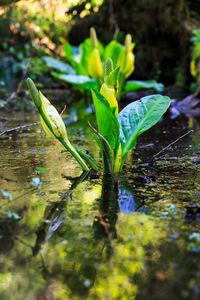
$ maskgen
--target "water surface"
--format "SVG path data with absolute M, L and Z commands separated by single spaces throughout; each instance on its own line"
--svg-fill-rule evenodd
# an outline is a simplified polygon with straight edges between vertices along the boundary
M 62 146 L 55 140 L 45 137 L 41 132 L 40 126 L 35 126 L 0 136 L 0 189 L 4 191 L 0 196 L 0 299 L 16 300 L 27 299 L 188 299 L 200 299 L 200 204 L 200 135 L 197 122 L 181 118 L 171 121 L 167 117 L 139 139 L 136 150 L 129 155 L 117 186 L 109 177 L 97 176 L 85 176 L 70 154 L 61 154 Z M 89 149 L 100 164 L 98 149 L 90 134 L 86 117 L 68 128 L 69 136 L 76 145 L 84 150 Z M 1 131 L 18 125 L 38 121 L 36 113 L 11 113 L 6 115 L 0 113 Z M 192 128 L 196 130 L 153 159 L 151 158 L 165 146 Z M 11 200 L 6 196 L 6 192 L 13 196 Z

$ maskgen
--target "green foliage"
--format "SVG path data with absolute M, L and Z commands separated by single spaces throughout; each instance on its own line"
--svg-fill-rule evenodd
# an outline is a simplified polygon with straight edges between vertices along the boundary
M 139 135 L 146 131 L 158 122 L 162 116 L 166 111 L 170 105 L 170 101 L 169 97 L 158 95 L 152 95 L 143 98 L 128 105 L 119 113 L 118 119 L 120 126 L 120 140 L 122 148 L 122 159 L 126 156 L 128 152 L 136 146 L 136 140 Z
M 67 73 L 65 74 L 70 74 L 74 75 L 75 74 L 75 70 L 68 64 L 60 61 L 49 56 L 44 56 L 43 58 L 47 66 L 59 71 L 60 72 Z
M 99 88 L 103 81 L 103 77 L 109 75 L 107 74 L 100 75 L 100 78 L 95 77 L 96 72 L 91 70 L 89 75 L 89 69 L 93 68 L 96 69 L 100 69 L 100 67 L 97 61 L 93 58 L 92 64 L 91 62 L 93 51 L 93 47 L 92 43 L 91 38 L 87 38 L 77 47 L 73 47 L 67 41 L 64 45 L 64 47 L 66 58 L 70 65 L 59 61 L 54 59 L 50 57 L 44 57 L 46 64 L 51 67 L 57 71 L 57 73 L 53 72 L 51 74 L 56 78 L 71 84 L 76 87 L 86 90 L 93 88 Z M 105 65 L 108 58 L 112 60 L 114 69 L 118 66 L 118 70 L 113 71 L 113 78 L 106 78 L 105 82 L 106 82 L 108 86 L 113 86 L 115 85 L 114 81 L 119 80 L 118 95 L 118 99 L 121 94 L 126 94 L 127 92 L 134 91 L 140 89 L 147 89 L 152 88 L 157 91 L 161 91 L 165 88 L 163 85 L 153 80 L 151 81 L 130 81 L 125 84 L 125 77 L 122 71 L 119 72 L 120 67 L 120 62 L 125 63 L 124 59 L 119 59 L 125 49 L 123 45 L 114 40 L 104 47 L 98 40 L 96 48 L 102 60 L 102 65 L 106 66 Z M 129 67 L 133 72 L 134 68 L 134 56 L 132 53 L 132 49 L 135 44 L 131 43 L 128 56 L 129 58 L 131 55 L 131 62 L 129 62 L 129 66 L 124 69 L 126 69 Z M 101 71 L 99 70 L 99 74 Z
M 138 90 L 143 89 L 149 89 L 153 88 L 154 90 L 158 92 L 162 92 L 164 89 L 164 85 L 162 83 L 158 83 L 158 82 L 154 80 L 144 81 L 130 80 L 132 81 L 127 81 L 125 84 L 123 94 L 125 94 L 129 92 Z
M 97 82 L 96 80 L 86 76 L 80 75 L 67 75 L 54 72 L 50 73 L 56 78 L 61 79 L 61 80 L 71 84 L 75 86 L 76 87 L 81 88 L 85 90 L 89 90 L 98 86 Z
M 115 115 L 108 102 L 101 94 L 94 90 L 92 90 L 93 103 L 94 103 L 96 115 L 96 119 L 98 128 L 98 133 L 101 135 L 96 137 L 101 140 L 101 143 L 97 143 L 100 145 L 102 151 L 105 155 L 107 154 L 112 170 L 113 170 L 115 162 L 115 159 L 117 151 L 119 144 L 119 124 Z M 104 166 L 104 170 L 109 168 L 105 168 L 105 164 Z M 106 158 L 104 158 L 104 161 L 106 161 Z M 100 138 L 102 136 L 104 139 Z
M 116 41 L 114 40 L 110 42 L 105 48 L 104 55 L 103 54 L 103 59 L 105 62 L 108 58 L 112 58 L 114 69 L 117 65 L 117 61 L 121 52 L 122 52 L 123 48 L 123 46 L 119 43 Z
M 95 108 L 99 136 L 97 135 L 98 139 L 98 143 L 104 155 L 104 171 L 110 169 L 106 165 L 108 164 L 105 158 L 107 155 L 113 173 L 118 173 L 122 167 L 127 153 L 135 147 L 137 137 L 157 123 L 170 105 L 170 100 L 168 97 L 160 95 L 154 95 L 143 98 L 128 105 L 120 112 L 117 120 L 107 100 L 100 94 L 96 91 L 92 90 L 92 95 Z M 104 147 L 103 150 L 99 140 L 103 141 Z M 101 135 L 104 139 L 102 140 L 100 137 Z
M 191 60 L 190 69 L 191 75 L 195 78 L 198 85 L 200 85 L 200 29 L 192 30 L 193 36 L 191 39 L 192 45 L 192 49 Z
M 119 67 L 117 68 L 116 68 L 112 71 L 111 71 L 109 75 L 105 77 L 105 83 L 106 83 L 108 87 L 112 88 L 117 86 L 118 75 L 120 67 Z

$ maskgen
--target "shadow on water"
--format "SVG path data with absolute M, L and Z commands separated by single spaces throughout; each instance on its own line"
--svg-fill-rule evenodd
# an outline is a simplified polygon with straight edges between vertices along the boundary
M 0 188 L 12 195 L 12 201 L 1 194 L 0 204 L 1 212 L 14 212 L 21 218 L 17 219 L 12 215 L 0 213 L 0 298 L 13 300 L 30 299 L 157 299 L 199 299 L 200 289 L 200 262 L 199 258 L 200 244 L 200 171 L 199 166 L 200 136 L 195 132 L 166 151 L 160 156 L 152 160 L 152 156 L 191 127 L 186 120 L 170 122 L 166 120 L 151 130 L 151 134 L 146 134 L 141 138 L 135 151 L 128 156 L 126 165 L 118 183 L 109 176 L 98 177 L 85 173 L 80 174 L 80 169 L 68 154 L 61 154 L 62 147 L 50 139 L 44 139 L 37 127 L 1 137 L 0 149 L 2 154 L 0 173 Z M 82 120 L 81 124 L 70 127 L 68 132 L 79 145 L 93 150 L 94 156 L 98 159 L 97 148 L 87 133 L 87 128 Z M 33 178 L 38 178 L 39 186 L 32 186 Z M 16 115 L 12 121 L 17 123 L 21 118 Z M 44 173 L 36 173 L 39 167 L 45 169 Z

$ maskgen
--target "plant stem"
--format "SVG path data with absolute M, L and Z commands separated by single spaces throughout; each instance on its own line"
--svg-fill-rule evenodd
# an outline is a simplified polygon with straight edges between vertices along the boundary
M 88 172 L 90 170 L 84 161 L 75 149 L 71 144 L 69 141 L 64 141 L 63 139 L 59 138 L 57 138 L 63 145 L 71 154 L 76 160 L 79 163 L 83 170 Z
M 57 137 L 54 133 L 52 129 L 51 125 L 48 119 L 44 113 L 41 107 L 38 108 L 40 114 L 42 117 L 44 121 L 55 137 L 55 138 L 59 140 L 63 145 L 72 155 L 80 165 L 84 171 L 89 171 L 89 169 L 85 162 L 83 160 L 69 141 L 70 140 L 65 140 L 61 137 Z

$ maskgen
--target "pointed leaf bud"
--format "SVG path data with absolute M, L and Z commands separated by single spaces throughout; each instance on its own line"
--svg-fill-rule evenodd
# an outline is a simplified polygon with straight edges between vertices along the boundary
M 90 36 L 92 43 L 93 48 L 97 48 L 98 44 L 98 42 L 96 32 L 93 26 L 92 28 L 91 26 L 90 31 Z
M 105 76 L 108 76 L 113 70 L 113 62 L 111 58 L 109 58 L 106 60 L 105 67 Z
M 126 34 L 125 39 L 125 46 L 126 52 L 130 51 L 131 50 L 132 38 L 130 34 Z
M 27 80 L 27 85 L 32 98 L 37 108 L 40 108 L 42 103 L 41 104 L 41 100 L 37 89 L 33 81 L 29 78 Z

